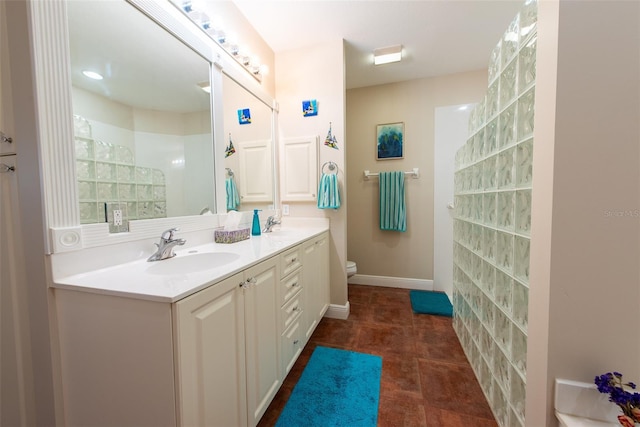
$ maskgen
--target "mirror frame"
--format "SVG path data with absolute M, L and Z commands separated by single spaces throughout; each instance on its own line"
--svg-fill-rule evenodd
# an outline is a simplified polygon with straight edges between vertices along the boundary
M 49 231 L 45 250 L 47 254 L 64 252 L 158 237 L 163 230 L 177 226 L 184 232 L 212 229 L 218 226 L 218 215 L 201 215 L 130 221 L 128 233 L 109 233 L 108 223 L 80 225 L 77 183 L 76 184 L 73 118 L 71 91 L 69 42 L 68 38 L 67 5 L 65 1 L 47 2 L 35 1 L 30 3 L 30 14 L 32 37 L 32 54 L 36 67 L 34 71 L 35 90 L 37 94 L 37 123 L 40 140 L 41 178 L 43 187 L 44 215 L 45 229 Z M 276 147 L 277 103 L 261 89 L 258 82 L 225 51 L 173 4 L 165 0 L 122 0 L 126 1 L 211 63 L 213 141 L 214 145 L 214 177 L 224 170 L 224 141 L 222 96 L 215 95 L 222 93 L 222 72 L 228 75 L 272 109 L 272 138 Z M 216 213 L 226 212 L 226 197 L 223 179 L 215 178 Z M 278 174 L 274 172 L 274 204 L 277 200 Z M 277 153 L 273 153 L 274 171 L 277 171 Z

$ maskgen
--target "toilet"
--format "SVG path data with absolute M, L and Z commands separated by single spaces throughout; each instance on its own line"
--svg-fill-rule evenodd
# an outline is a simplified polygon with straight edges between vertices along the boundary
M 355 262 L 351 261 L 347 261 L 346 266 L 347 274 L 347 278 L 349 278 L 356 274 L 357 272 L 357 266 Z

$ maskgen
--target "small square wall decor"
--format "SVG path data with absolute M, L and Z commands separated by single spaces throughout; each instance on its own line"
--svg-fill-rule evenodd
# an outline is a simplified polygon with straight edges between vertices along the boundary
M 402 159 L 404 151 L 404 124 L 402 121 L 397 123 L 379 124 L 376 128 L 376 146 L 377 160 Z
M 246 108 L 248 109 L 240 109 L 237 111 L 238 115 L 238 121 L 240 125 L 249 124 L 251 123 L 251 116 L 250 109 Z
M 317 101 L 314 99 L 310 100 L 308 100 L 302 101 L 303 116 L 306 117 L 313 116 L 317 116 L 318 112 Z

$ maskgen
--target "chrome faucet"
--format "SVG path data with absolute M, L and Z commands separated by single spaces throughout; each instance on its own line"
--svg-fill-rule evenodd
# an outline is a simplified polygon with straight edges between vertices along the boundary
M 263 230 L 264 233 L 268 233 L 272 231 L 272 228 L 276 225 L 281 224 L 281 221 L 276 219 L 274 216 L 269 216 L 267 219 L 265 226 Z
M 155 244 L 157 247 L 157 251 L 147 259 L 148 262 L 163 260 L 171 258 L 176 255 L 173 251 L 175 246 L 180 245 L 184 245 L 187 241 L 184 239 L 174 239 L 174 233 L 179 230 L 177 228 L 173 228 L 163 232 L 160 238 L 160 242 Z

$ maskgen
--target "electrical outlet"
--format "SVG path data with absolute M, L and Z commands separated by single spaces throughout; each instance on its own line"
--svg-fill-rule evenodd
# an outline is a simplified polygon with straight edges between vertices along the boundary
M 282 215 L 284 216 L 288 216 L 289 214 L 289 205 L 285 204 L 283 204 L 282 207 Z
M 121 226 L 122 224 L 122 210 L 118 209 L 117 209 L 113 211 L 113 221 L 115 226 Z

